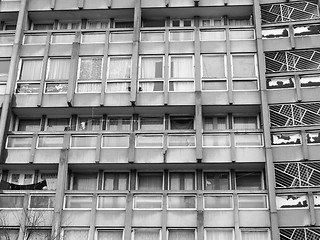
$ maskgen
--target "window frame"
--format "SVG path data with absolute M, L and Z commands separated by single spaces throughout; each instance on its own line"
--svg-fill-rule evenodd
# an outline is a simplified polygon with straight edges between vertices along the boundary
M 10 170 L 8 173 L 8 182 L 19 185 L 25 185 L 23 181 L 24 181 L 25 175 L 30 174 L 32 175 L 32 179 L 30 184 L 35 184 L 35 172 L 31 170 L 24 170 L 26 171 L 18 170 Z M 13 183 L 12 179 L 12 175 L 15 174 L 19 174 L 19 178 L 18 183 Z
M 111 44 L 127 43 L 132 43 L 133 41 L 133 31 L 111 31 L 109 35 L 108 43 L 109 42 Z M 112 41 L 112 35 L 117 35 L 117 34 L 121 35 L 122 34 L 131 34 L 132 40 L 118 41 Z
M 66 194 L 64 195 L 63 210 L 83 210 L 87 211 L 92 209 L 92 205 L 91 207 L 79 208 L 73 208 L 71 207 L 69 208 L 65 205 L 67 205 L 67 198 L 70 197 L 91 197 L 91 206 L 93 203 L 93 195 L 91 194 Z
M 122 211 L 126 210 L 127 206 L 127 201 L 126 203 L 127 197 L 127 196 L 123 194 L 99 194 L 96 200 L 97 201 L 96 206 L 96 210 L 107 210 L 118 211 Z M 120 208 L 119 206 L 119 208 L 113 207 L 108 208 L 106 207 L 102 208 L 104 207 L 99 207 L 99 199 L 103 197 L 118 197 L 125 198 L 124 204 L 125 206 Z
M 130 171 L 111 171 L 113 172 L 108 171 L 104 171 L 103 173 L 102 182 L 102 190 L 107 191 L 128 191 L 130 187 L 131 180 L 130 176 Z M 126 188 L 128 189 L 123 190 L 115 189 L 109 190 L 105 189 L 105 174 L 109 174 L 108 173 L 114 174 L 123 173 L 127 174 L 127 177 L 126 182 L 127 186 Z M 115 186 L 114 183 L 113 183 L 113 187 L 112 188 L 116 187 Z M 114 182 L 115 182 L 115 178 L 113 178 L 113 182 Z M 119 177 L 117 177 L 118 179 L 119 182 Z M 119 186 L 119 183 L 116 184 Z
M 264 210 L 268 210 L 269 208 L 269 203 L 267 194 L 244 194 L 240 193 L 242 194 L 237 194 L 237 199 L 238 209 L 241 210 L 251 211 Z M 240 207 L 240 198 L 243 196 L 248 197 L 250 198 L 258 196 L 264 197 L 265 201 L 265 203 L 266 207 L 258 208 L 246 208 Z
M 202 180 L 203 178 L 202 185 L 202 189 L 206 191 L 219 191 L 221 190 L 214 190 L 206 189 L 206 185 L 205 182 L 207 181 L 206 174 L 211 173 L 225 173 L 223 174 L 227 173 L 228 175 L 228 189 L 224 190 L 221 191 L 226 191 L 233 189 L 232 188 L 231 177 L 232 175 L 230 169 L 229 171 L 225 171 L 221 170 L 223 171 L 213 170 L 204 170 L 202 173 Z
M 117 231 L 121 232 L 120 231 L 122 232 L 122 236 L 121 240 L 125 239 L 124 238 L 124 229 L 122 228 L 105 228 L 97 227 L 95 230 L 95 234 L 94 232 L 95 238 L 93 238 L 98 240 L 99 238 L 98 239 L 99 235 L 99 231 L 103 232 L 106 231 L 104 232 L 111 231 L 109 232 L 113 231 Z
M 140 42 L 146 43 L 151 42 L 161 43 L 165 42 L 165 37 L 166 39 L 165 35 L 165 31 L 140 31 Z M 142 40 L 142 34 L 144 33 L 162 33 L 163 35 L 163 40 L 161 41 L 150 41 Z
M 195 191 L 197 188 L 197 180 L 196 182 L 197 175 L 196 171 L 181 171 L 178 170 L 174 171 L 169 171 L 168 174 L 168 190 L 171 191 Z M 185 173 L 192 173 L 193 175 L 193 189 L 189 190 L 185 190 L 185 183 L 183 187 L 184 188 L 183 190 L 179 189 L 180 190 L 173 190 L 171 186 L 171 175 L 172 173 L 176 173 L 180 174 Z M 180 181 L 181 183 L 181 179 L 179 179 Z M 179 178 L 181 178 L 180 176 Z M 179 186 L 180 188 L 180 185 Z
M 144 192 L 148 192 L 151 190 L 147 191 L 149 190 L 143 190 L 139 189 L 139 187 L 140 179 L 139 174 L 151 174 L 149 175 L 156 174 L 160 174 L 162 175 L 161 190 L 152 190 L 150 191 L 154 193 L 158 191 L 163 191 L 164 189 L 164 183 L 165 185 L 164 179 L 165 181 L 164 176 L 165 178 L 164 173 L 163 171 L 151 171 L 153 172 L 148 171 L 148 172 L 143 171 L 139 171 L 138 173 L 137 171 L 136 178 L 136 184 L 135 189 L 138 191 Z
M 140 210 L 147 211 L 153 211 L 162 210 L 164 206 L 163 205 L 163 200 L 164 196 L 161 194 L 151 193 L 153 194 L 134 194 L 132 204 L 134 205 L 132 206 L 133 210 L 142 211 Z M 158 208 L 149 208 L 145 207 L 139 208 L 135 206 L 136 204 L 136 198 L 138 197 L 159 197 L 161 198 L 160 205 L 162 205 Z M 153 201 L 151 202 L 155 202 L 157 201 Z
M 126 149 L 130 147 L 130 136 L 131 135 L 122 133 L 120 134 L 104 134 L 102 135 L 101 144 L 101 148 L 104 149 Z M 125 146 L 104 146 L 104 137 L 127 137 L 127 145 Z
M 40 134 L 42 135 L 38 135 L 36 143 L 36 149 L 62 149 L 63 147 L 64 135 L 58 135 Z M 47 147 L 49 146 L 45 147 L 39 146 L 41 136 L 42 137 L 54 137 L 52 138 L 61 137 L 62 139 L 62 141 L 61 146 L 51 147 Z
M 234 203 L 234 196 L 231 194 L 216 194 L 210 193 L 208 194 L 204 194 L 202 201 L 203 201 L 203 206 L 204 210 L 217 211 L 234 211 L 235 208 Z M 206 207 L 206 203 L 205 198 L 208 197 L 226 197 L 230 198 L 231 206 L 230 208 L 220 208 Z M 216 190 L 211 190 L 214 191 Z
M 71 134 L 70 141 L 69 143 L 70 149 L 96 149 L 98 145 L 98 135 L 90 134 Z M 86 138 L 85 137 L 91 138 L 89 137 L 95 137 L 96 141 L 95 139 L 96 143 L 95 141 L 95 146 L 73 146 L 73 144 L 74 138 L 72 137 L 77 137 L 84 138 L 82 137 Z
M 32 208 L 31 205 L 31 198 L 35 196 L 40 197 L 53 197 L 51 198 L 55 199 L 55 195 L 53 194 L 32 194 L 29 196 L 28 203 L 28 209 L 33 210 L 45 210 L 43 211 L 49 210 L 53 210 L 55 207 L 55 202 L 53 202 L 53 206 L 50 207 L 49 205 L 47 208 Z

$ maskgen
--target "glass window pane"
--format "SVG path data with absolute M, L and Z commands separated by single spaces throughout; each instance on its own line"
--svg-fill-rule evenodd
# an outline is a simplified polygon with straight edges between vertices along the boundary
M 238 147 L 255 146 L 263 146 L 262 134 L 235 134 L 235 145 Z
M 196 208 L 196 203 L 195 196 L 168 196 L 168 209 L 187 208 L 185 209 L 192 208 L 192 209 Z
M 232 85 L 233 83 L 233 90 L 256 90 L 258 89 L 258 85 L 257 80 L 233 80 Z
M 54 208 L 55 198 L 54 196 L 39 196 L 35 195 L 30 197 L 30 208 L 41 208 L 45 209 L 50 208 Z
M 301 76 L 300 79 L 301 87 L 307 87 L 320 86 L 320 75 L 311 75 L 309 76 Z
M 170 129 L 173 130 L 190 130 L 194 129 L 194 119 L 190 117 L 170 117 Z
M 129 117 L 109 117 L 107 121 L 107 130 L 112 131 L 130 131 L 131 129 L 131 118 Z
M 148 79 L 163 78 L 163 58 L 161 57 L 144 57 L 142 58 L 141 59 L 141 70 L 140 77 L 144 79 Z
M 272 139 L 272 144 L 275 145 L 286 145 L 301 144 L 301 137 L 300 133 L 274 133 L 271 135 Z
M 210 229 L 208 228 L 205 230 L 206 238 L 204 239 L 209 240 L 233 240 L 233 230 L 231 229 Z M 259 239 L 254 239 L 257 240 Z
M 163 188 L 163 174 L 161 173 L 138 173 L 138 190 L 147 191 L 153 191 L 162 190 Z
M 23 59 L 21 65 L 21 69 L 19 81 L 24 81 L 39 80 L 41 79 L 42 65 L 42 60 L 40 59 L 30 60 L 32 59 Z
M 111 58 L 109 59 L 109 63 L 108 78 L 111 79 L 130 79 L 131 75 L 131 59 L 129 58 Z
M 14 43 L 14 35 L 9 35 L 9 34 L 7 35 L 0 35 L 0 45 L 10 45 Z
M 82 43 L 104 43 L 105 41 L 105 33 L 87 33 L 82 35 Z
M 80 147 L 95 148 L 97 145 L 97 136 L 72 136 L 71 143 L 71 147 Z
M 72 190 L 96 190 L 97 186 L 97 174 L 95 173 L 86 174 L 84 173 L 73 173 L 73 181 Z
M 175 91 L 176 92 L 193 92 L 195 89 L 194 81 L 169 81 L 169 91 L 171 92 Z
M 224 173 L 218 172 L 207 172 L 203 174 L 205 175 L 204 176 L 205 190 L 229 190 L 230 188 L 230 184 L 229 173 L 225 172 Z
M 28 233 L 27 239 L 30 240 L 43 240 L 55 238 L 54 236 L 51 236 L 51 230 L 40 230 L 36 229 L 38 230 L 33 229 L 31 230 L 32 229 L 28 230 L 27 235 Z
M 188 31 L 181 32 L 177 32 L 171 31 L 170 34 L 170 41 L 193 41 L 194 36 L 194 32 Z
M 288 37 L 289 35 L 289 33 L 288 29 L 281 27 L 280 28 L 276 27 L 278 28 L 274 28 L 264 29 L 262 31 L 262 38 L 270 39 L 271 38 L 281 38 Z
M 9 136 L 7 140 L 7 147 L 10 148 L 31 148 L 32 141 L 32 137 L 13 137 Z
M 65 199 L 65 208 L 86 208 L 91 209 L 92 205 L 92 196 L 66 196 Z
M 270 238 L 269 239 L 269 234 L 267 230 L 255 231 L 246 231 L 242 230 L 241 233 L 241 240 L 251 240 L 255 239 L 260 240 L 269 240 Z
M 239 195 L 238 198 L 239 203 L 239 207 L 240 209 L 244 208 L 248 209 L 249 208 L 267 208 L 267 199 L 265 195 Z
M 214 116 L 212 117 L 205 117 L 203 123 L 203 129 L 206 130 L 218 130 L 227 129 L 228 127 L 227 121 L 227 117 L 225 116 Z
M 126 205 L 126 197 L 124 196 L 99 196 L 98 201 L 98 208 L 102 208 L 119 209 L 125 209 Z
M 238 78 L 255 78 L 256 76 L 255 64 L 255 60 L 254 55 L 234 55 L 232 56 L 233 64 L 233 77 Z
M 202 41 L 221 41 L 226 40 L 225 33 L 225 31 L 221 30 L 215 31 L 217 30 L 210 31 L 212 30 L 208 30 L 204 31 L 204 30 L 200 32 L 200 36 Z
M 260 172 L 239 172 L 237 173 L 236 174 L 236 186 L 237 190 L 262 190 L 262 177 Z
M 49 66 L 48 71 L 47 80 L 66 80 L 66 82 L 69 78 L 69 74 L 70 66 L 71 59 L 55 59 L 51 58 L 50 60 L 49 58 Z
M 254 30 L 248 30 L 242 29 L 240 30 L 230 30 L 230 40 L 249 40 L 254 39 Z
M 101 130 L 101 118 L 83 117 L 79 117 L 78 120 L 77 130 L 80 131 L 97 131 Z
M 194 77 L 193 68 L 193 59 L 190 55 L 190 57 L 171 57 L 171 68 L 170 77 L 173 78 L 181 78 L 179 79 L 188 78 L 192 78 Z
M 168 240 L 195 240 L 195 231 L 191 229 L 182 229 L 184 230 L 176 229 L 169 229 L 168 238 Z
M 117 173 L 105 172 L 104 175 L 104 187 L 103 185 L 104 190 L 126 190 L 128 189 L 129 179 L 129 173 L 126 172 L 122 173 L 124 172 Z
M 258 129 L 258 125 L 257 118 L 256 116 L 252 117 L 234 117 L 234 129 Z
M 47 120 L 47 124 L 46 129 L 48 131 L 63 131 L 67 128 L 69 127 L 69 123 L 70 119 L 68 118 L 50 118 Z
M 122 240 L 123 238 L 123 230 L 98 230 L 98 240 Z
M 0 60 L 0 81 L 6 82 L 8 78 L 9 69 L 10 65 L 10 60 Z
M 62 136 L 39 136 L 38 141 L 38 147 L 49 148 L 61 148 L 63 145 L 63 141 L 64 137 Z
M 79 80 L 83 81 L 84 80 L 101 80 L 102 62 L 102 58 L 101 58 L 95 57 L 97 58 L 81 58 L 79 76 Z
M 229 147 L 230 145 L 230 136 L 226 134 L 227 135 L 218 134 L 216 135 L 203 135 L 203 146 L 206 147 Z
M 169 135 L 168 138 L 168 146 L 171 147 L 195 147 L 195 136 L 193 135 Z
M 23 203 L 24 197 L 22 196 L 0 196 L 0 208 L 23 208 Z
M 73 34 L 56 34 L 52 35 L 51 43 L 55 44 L 58 43 L 69 44 L 73 43 L 75 39 L 75 35 Z
M 307 143 L 310 144 L 319 144 L 320 142 L 320 132 L 307 132 Z
M 131 32 L 124 32 L 120 33 L 111 33 L 110 36 L 110 42 L 132 42 L 133 40 L 133 33 Z
M 20 119 L 19 122 L 18 131 L 28 131 L 33 132 L 40 131 L 40 125 L 41 119 Z
M 63 235 L 63 240 L 88 240 L 89 234 L 89 230 L 82 230 L 76 229 L 78 230 L 64 230 Z
M 273 89 L 290 88 L 294 88 L 294 78 L 292 77 L 283 77 L 279 78 L 275 78 L 267 79 L 267 88 L 269 89 Z
M 225 78 L 226 76 L 224 59 L 224 55 L 203 55 L 202 58 L 202 77 L 205 78 Z
M 211 80 L 206 80 L 204 81 L 203 79 L 202 84 L 202 89 L 203 91 L 216 90 L 227 90 L 227 84 L 226 80 L 215 80 L 209 81 Z
M 24 38 L 24 44 L 44 44 L 46 43 L 47 35 L 25 35 Z
M 141 41 L 146 42 L 163 42 L 164 40 L 164 32 L 141 32 Z
M 169 186 L 170 190 L 194 190 L 195 188 L 195 174 L 193 173 L 184 172 L 180 173 L 170 173 Z
M 277 195 L 276 197 L 276 201 L 277 209 L 282 209 L 299 208 L 306 208 L 308 207 L 308 203 L 307 196 L 305 195 L 301 195 L 295 194 L 293 195 Z M 316 201 L 315 204 L 316 206 Z
M 38 83 L 18 83 L 17 86 L 16 93 L 28 93 L 26 94 L 34 93 L 38 93 L 39 91 L 40 84 Z
M 233 208 L 233 201 L 232 196 L 204 196 L 204 200 L 205 208 L 216 209 L 228 209 Z
M 143 196 L 138 195 L 134 196 L 134 208 L 143 209 L 161 209 L 162 207 L 162 196 Z
M 163 146 L 163 135 L 137 135 L 136 138 L 136 147 L 149 147 L 153 148 L 157 147 L 158 148 Z
M 164 122 L 163 117 L 141 117 L 140 120 L 140 130 L 163 130 L 164 126 Z
M 128 148 L 129 146 L 129 135 L 121 135 L 117 136 L 103 136 L 103 140 L 102 147 L 111 148 Z
M 160 240 L 160 230 L 158 229 L 134 229 L 134 240 Z
M 68 87 L 68 83 L 46 83 L 45 92 L 48 93 L 67 93 Z

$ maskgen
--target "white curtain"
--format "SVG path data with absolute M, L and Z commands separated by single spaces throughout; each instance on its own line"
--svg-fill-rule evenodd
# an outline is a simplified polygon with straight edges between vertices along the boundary
M 148 190 L 151 191 L 162 190 L 162 186 L 163 178 L 162 173 L 140 173 L 138 176 L 138 188 L 139 190 L 148 191 Z
M 28 81 L 33 80 L 39 80 L 41 79 L 42 61 L 43 60 L 23 60 L 22 63 L 22 68 L 20 78 L 20 80 L 24 80 Z
M 121 240 L 123 239 L 122 234 L 123 236 L 123 231 L 121 230 L 109 230 L 101 231 L 103 230 L 99 231 L 98 232 L 98 240 Z
M 109 64 L 109 74 L 108 78 L 111 79 L 129 79 L 131 76 L 131 59 L 129 58 L 111 58 Z
M 267 231 L 242 231 L 241 234 L 241 239 L 244 240 L 269 240 L 269 235 Z
M 178 79 L 185 78 L 192 78 L 194 77 L 193 72 L 193 64 L 192 57 L 171 57 L 171 78 L 180 78 Z
M 170 81 L 169 91 L 182 92 L 187 92 L 194 91 L 194 81 Z
M 233 77 L 240 78 L 249 78 L 256 77 L 255 64 L 255 62 L 254 55 L 234 55 L 232 56 L 233 62 Z
M 80 69 L 80 73 L 79 80 L 100 80 L 101 78 L 102 62 L 102 58 L 82 58 L 81 60 Z
M 95 174 L 74 174 L 73 179 L 73 190 L 96 190 L 97 182 L 97 175 Z
M 171 230 L 170 228 L 169 232 L 169 236 L 168 240 L 195 240 L 195 231 L 193 230 Z
M 233 234 L 232 230 L 226 229 L 206 229 L 206 240 L 233 240 Z
M 141 59 L 141 78 L 145 79 L 150 78 L 162 78 L 163 66 L 163 59 L 160 57 L 146 57 Z
M 202 63 L 203 61 L 202 68 L 202 74 L 203 78 L 224 78 L 226 77 L 225 70 L 224 59 L 224 55 L 210 56 L 211 55 L 207 56 L 205 54 L 202 58 Z
M 194 190 L 195 186 L 195 182 L 194 184 L 195 178 L 193 173 L 170 173 L 170 190 Z
M 130 83 L 131 82 L 112 82 L 108 81 L 107 83 L 107 87 L 106 91 L 109 92 L 127 92 L 129 91 Z
M 222 116 L 220 117 L 205 117 L 204 120 L 204 130 L 222 129 L 227 129 L 227 124 L 226 117 Z
M 69 79 L 70 60 L 71 59 L 56 59 L 52 58 L 54 59 L 50 59 L 48 76 L 47 79 L 50 80 L 65 80 Z
M 225 135 L 218 134 L 216 135 L 203 135 L 203 145 L 207 147 L 218 146 L 230 146 L 230 142 L 229 139 L 230 139 L 229 135 L 223 134 Z
M 135 229 L 134 234 L 134 240 L 159 240 L 160 238 L 160 230 L 156 229 L 157 230 L 151 229 Z
M 127 190 L 128 188 L 128 177 L 129 177 L 128 173 L 113 173 L 109 172 L 104 174 L 104 190 Z
M 256 129 L 258 128 L 257 123 L 257 117 L 234 117 L 234 129 Z

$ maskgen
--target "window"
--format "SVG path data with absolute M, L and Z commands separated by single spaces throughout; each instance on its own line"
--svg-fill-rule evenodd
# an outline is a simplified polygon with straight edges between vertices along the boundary
M 255 55 L 251 54 L 241 54 L 237 55 L 236 54 L 232 55 L 232 66 L 233 86 L 233 90 L 254 90 L 258 89 L 256 66 L 256 64 Z
M 168 195 L 168 209 L 196 209 L 196 200 L 195 196 L 173 195 Z
M 205 195 L 204 198 L 204 208 L 207 209 L 214 209 L 218 210 L 225 209 L 233 209 L 233 200 L 232 196 L 222 195 Z
M 251 40 L 255 39 L 254 29 L 242 29 L 232 30 L 231 28 L 230 33 L 230 40 Z
M 30 30 L 52 30 L 54 26 L 54 24 L 52 23 L 32 23 L 31 27 L 32 29 Z
M 107 130 L 110 131 L 131 131 L 131 121 L 132 121 L 131 117 L 108 117 L 107 122 Z
M 238 195 L 238 199 L 239 209 L 266 209 L 268 208 L 267 199 L 266 195 L 252 195 L 254 194 L 249 195 L 245 195 L 241 194 L 242 195 Z
M 73 190 L 96 190 L 97 188 L 97 174 L 95 173 L 73 173 L 72 175 L 72 179 L 70 185 L 70 189 Z
M 31 195 L 30 197 L 29 208 L 34 209 L 53 209 L 54 207 L 55 200 L 55 196 L 53 195 Z
M 139 129 L 142 130 L 163 130 L 164 128 L 164 121 L 163 117 L 140 117 L 139 125 Z
M 165 19 L 143 19 L 142 23 L 143 27 L 165 27 Z
M 104 179 L 103 190 L 128 190 L 129 184 L 129 173 L 127 172 L 105 172 L 104 175 Z
M 75 38 L 75 34 L 53 34 L 51 38 L 51 43 L 54 44 L 72 44 L 74 42 Z
M 134 27 L 134 23 L 133 21 L 119 20 L 115 20 L 114 24 L 114 28 L 132 28 Z
M 203 147 L 230 147 L 230 135 L 228 134 L 203 134 L 202 138 L 203 142 Z
M 224 24 L 224 19 L 222 18 L 219 18 L 215 19 L 201 19 L 200 22 L 201 26 L 204 27 L 219 26 L 223 26 Z
M 229 173 L 227 172 L 205 172 L 204 175 L 204 189 L 207 190 L 229 190 L 230 188 L 230 180 Z
M 36 132 L 41 130 L 41 124 L 40 126 L 41 120 L 42 119 L 19 119 L 18 130 L 19 131 L 25 131 L 32 132 Z
M 163 201 L 162 196 L 152 195 L 135 195 L 134 198 L 134 208 L 137 209 L 151 209 L 155 210 L 158 209 L 162 209 L 162 203 Z
M 300 76 L 300 79 L 301 87 L 311 87 L 320 86 L 320 75 L 307 75 L 305 76 Z
M 78 117 L 77 130 L 80 131 L 99 131 L 101 130 L 101 126 L 102 120 L 100 117 Z
M 15 196 L 3 195 L 1 196 L 0 197 L 0 209 L 5 208 L 23 208 L 23 203 L 24 197 L 22 196 Z M 1 237 L 1 232 L 0 235 Z
M 108 76 L 106 90 L 108 92 L 129 92 L 131 73 L 131 57 L 112 57 L 110 58 L 109 59 Z
M 220 240 L 218 239 L 225 240 L 233 240 L 234 238 L 233 229 L 228 229 L 222 228 L 224 229 L 210 228 L 206 228 L 205 231 L 205 239 L 208 240 Z
M 318 132 L 307 132 L 307 143 L 310 144 L 319 144 L 320 142 L 320 131 Z
M 171 56 L 170 59 L 170 74 L 169 87 L 169 91 L 183 92 L 194 91 L 194 69 L 193 57 L 191 56 Z
M 49 239 L 51 239 L 52 238 L 51 234 L 51 230 L 41 229 L 42 230 L 29 228 L 28 227 L 26 235 L 26 239 L 31 240 Z M 54 236 L 53 237 L 54 239 Z
M 100 21 L 92 20 L 88 20 L 86 26 L 87 29 L 104 29 L 108 27 L 108 22 L 106 21 Z
M 200 40 L 203 41 L 225 41 L 226 39 L 226 37 L 225 30 L 219 29 L 217 30 L 201 30 L 200 33 Z
M 46 131 L 65 131 L 66 128 L 69 128 L 69 124 L 70 120 L 69 118 L 48 118 L 47 120 L 46 127 Z
M 55 58 L 50 58 L 49 61 L 48 70 L 46 79 L 46 83 L 45 92 L 48 93 L 66 93 L 68 88 L 68 84 L 70 65 L 71 59 Z
M 168 135 L 168 147 L 177 148 L 181 148 L 185 147 L 187 148 L 191 148 L 196 146 L 196 142 L 195 135 Z
M 141 34 L 141 38 L 140 36 L 142 42 L 164 42 L 164 32 L 147 32 L 143 31 L 139 34 Z
M 80 57 L 80 62 L 78 76 L 77 88 L 77 92 L 81 93 L 85 92 L 89 92 L 100 93 L 101 91 L 102 68 L 102 57 Z
M 63 135 L 40 135 L 38 138 L 38 142 L 37 147 L 40 148 L 61 148 L 63 147 L 63 143 L 64 139 Z
M 140 135 L 136 135 L 136 140 L 135 144 L 137 148 L 141 147 L 142 148 L 162 148 L 163 146 L 163 135 L 159 134 L 138 134 Z
M 253 24 L 252 20 L 252 16 L 247 16 L 247 17 L 231 19 L 228 19 L 228 21 L 229 25 L 234 26 L 242 26 L 251 25 Z
M 193 20 L 191 19 L 172 19 L 171 22 L 171 26 L 174 27 L 189 27 L 193 26 Z
M 271 138 L 272 136 L 271 142 L 272 140 L 272 145 L 292 145 L 301 144 L 301 137 L 300 133 L 272 133 Z
M 307 208 L 308 206 L 308 204 L 307 195 L 295 194 L 289 195 L 277 195 L 276 197 L 276 201 L 277 209 L 286 209 Z M 315 204 L 316 206 L 316 203 Z
M 9 172 L 9 182 L 14 184 L 21 185 L 28 185 L 33 184 L 34 180 L 34 174 L 30 172 L 28 173 L 23 173 L 12 171 L 14 172 Z
M 191 229 L 169 229 L 168 232 L 168 240 L 195 240 L 195 230 Z
M 82 43 L 104 43 L 105 41 L 106 36 L 105 33 L 83 33 L 81 39 Z
M 44 44 L 46 43 L 47 35 L 43 34 L 31 34 L 29 35 L 24 35 L 24 42 L 23 42 L 24 44 L 35 45 L 39 45 Z
M 259 147 L 263 146 L 263 141 L 262 134 L 248 133 L 236 133 L 235 136 L 235 146 L 238 147 Z
M 84 195 L 66 195 L 65 198 L 65 208 L 68 209 L 91 209 L 92 207 L 92 196 Z M 78 239 L 77 237 L 76 239 Z
M 139 90 L 140 91 L 152 92 L 153 91 L 163 91 L 163 57 L 158 57 L 154 56 L 156 57 L 141 57 L 140 61 L 141 61 L 140 69 Z
M 41 77 L 42 69 L 42 59 L 23 59 L 21 60 L 20 69 L 20 73 L 18 77 L 17 87 L 16 89 L 16 93 L 38 93 L 39 91 Z
M 98 240 L 123 240 L 123 230 L 119 230 L 109 229 L 111 230 L 98 229 Z
M 170 130 L 193 130 L 194 128 L 194 118 L 192 117 L 175 116 L 171 116 L 170 119 Z
M 261 172 L 237 172 L 236 175 L 236 189 L 239 190 L 261 190 L 263 189 L 262 176 Z
M 169 175 L 169 189 L 172 190 L 195 190 L 195 173 L 191 172 L 170 172 Z
M 202 55 L 202 90 L 206 91 L 207 90 L 227 90 L 226 68 L 226 60 L 225 55 Z
M 113 43 L 119 43 L 132 42 L 133 40 L 133 32 L 111 32 L 110 35 L 110 42 Z
M 119 196 L 107 195 L 103 195 L 98 197 L 98 209 L 113 209 L 111 210 L 118 209 L 118 210 L 120 209 L 122 210 L 126 208 L 126 197 L 124 196 Z
M 294 26 L 294 36 L 306 36 L 311 35 L 320 34 L 320 25 L 318 24 L 314 24 L 316 25 L 310 25 L 302 26 L 304 25 Z
M 159 191 L 163 190 L 163 173 L 159 173 L 151 172 L 152 173 L 147 172 L 149 173 L 138 173 L 138 190 L 145 191 Z
M 258 121 L 257 116 L 235 116 L 233 117 L 234 123 L 233 129 L 258 129 Z
M 128 148 L 129 146 L 129 135 L 113 135 L 115 136 L 109 135 L 106 135 L 102 136 L 102 147 L 105 148 Z
M 40 174 L 40 178 L 43 182 L 43 180 L 46 180 L 47 186 L 46 185 L 47 190 L 50 190 L 55 191 L 56 189 L 57 183 L 57 179 L 58 175 L 57 173 L 47 172 L 43 172 Z
M 10 60 L 1 60 L 0 58 L 0 94 L 4 94 L 5 93 L 6 83 L 8 79 L 9 70 L 10 64 Z
M 8 149 L 13 148 L 27 149 L 31 148 L 32 140 L 33 139 L 32 136 L 8 136 L 7 140 L 7 144 L 6 146 Z
M 63 234 L 63 240 L 76 240 L 74 239 L 81 240 L 88 240 L 89 236 L 89 229 L 64 229 Z
M 262 38 L 268 39 L 273 38 L 282 38 L 289 37 L 289 32 L 287 28 L 283 27 L 274 27 L 272 28 L 267 28 L 262 29 Z
M 17 240 L 19 236 L 19 229 L 12 229 L 2 228 L 0 232 L 0 239 L 9 240 Z
M 205 117 L 203 120 L 203 130 L 222 130 L 230 128 L 228 126 L 227 116 L 211 116 L 209 117 Z
M 134 229 L 133 232 L 133 239 L 136 240 L 147 240 L 145 239 L 152 240 L 160 240 L 160 229 L 141 228 L 139 229 Z
M 71 148 L 96 148 L 97 144 L 97 136 L 87 135 L 73 135 L 71 138 Z
M 80 29 L 81 25 L 81 22 L 79 21 L 67 21 L 69 22 L 63 21 L 59 21 L 58 28 L 60 30 L 71 30 Z
M 241 240 L 268 240 L 270 239 L 268 230 L 266 229 L 242 229 L 241 232 Z
M 290 88 L 294 88 L 294 82 L 295 82 L 293 77 L 277 77 L 273 78 L 267 79 L 267 88 L 270 89 L 277 89 Z
M 194 39 L 194 32 L 192 31 L 170 31 L 170 41 L 179 41 L 177 42 L 186 41 L 193 41 Z

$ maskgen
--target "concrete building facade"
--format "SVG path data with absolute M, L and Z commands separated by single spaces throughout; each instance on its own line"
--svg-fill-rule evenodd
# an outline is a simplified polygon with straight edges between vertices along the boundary
M 320 2 L 316 0 L 69 0 L 0 0 L 0 101 L 1 105 L 0 134 L 0 239 L 131 240 L 320 240 Z

